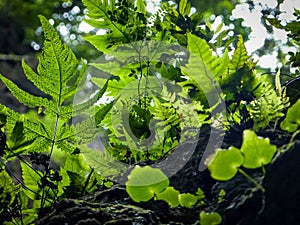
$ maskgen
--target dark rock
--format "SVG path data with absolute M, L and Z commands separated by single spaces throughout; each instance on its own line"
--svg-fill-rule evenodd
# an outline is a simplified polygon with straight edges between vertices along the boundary
M 57 207 L 52 213 L 41 219 L 34 224 L 41 225 L 64 225 L 68 224 L 77 225 L 92 224 L 96 225 L 101 224 L 127 224 L 152 225 L 160 224 L 160 220 L 153 211 L 148 210 L 135 206 L 127 204 L 111 203 L 93 203 L 80 200 L 68 199 L 64 199 L 59 203 Z
M 262 181 L 265 189 L 264 193 L 245 177 L 239 174 L 232 179 L 226 182 L 218 182 L 211 179 L 207 170 L 200 172 L 198 166 L 205 148 L 205 141 L 209 132 L 204 132 L 200 138 L 197 147 L 190 158 L 178 173 L 170 178 L 171 184 L 173 186 L 182 193 L 195 193 L 198 187 L 201 187 L 205 192 L 207 198 L 205 206 L 197 206 L 191 209 L 183 207 L 171 208 L 166 202 L 151 200 L 147 202 L 136 203 L 131 200 L 123 186 L 115 186 L 109 189 L 100 190 L 78 199 L 65 199 L 57 204 L 54 211 L 36 222 L 37 225 L 58 225 L 73 224 L 77 225 L 92 224 L 115 224 L 134 224 L 139 225 L 148 224 L 191 225 L 199 224 L 199 214 L 203 209 L 207 212 L 216 211 L 222 215 L 223 219 L 222 225 L 296 225 L 300 220 L 299 207 L 300 197 L 299 193 L 300 187 L 300 142 L 295 142 L 295 144 L 289 146 L 289 150 L 278 158 L 273 164 L 266 166 L 266 174 L 264 177 L 261 169 L 253 170 L 245 170 L 256 182 L 261 183 Z M 263 131 L 258 135 L 266 137 L 270 137 L 271 141 L 275 141 L 277 146 L 285 147 L 288 142 L 290 135 L 280 132 L 275 134 L 267 131 Z M 218 196 L 219 190 L 225 190 L 226 194 L 223 201 L 219 203 Z
M 155 212 L 130 204 L 128 196 L 124 188 L 117 186 L 113 187 L 113 188 L 95 192 L 79 199 L 65 199 L 57 204 L 54 211 L 48 215 L 36 221 L 36 225 L 63 225 L 70 224 L 79 225 L 90 224 L 94 225 L 103 224 L 134 224 L 138 225 L 155 224 L 160 224 L 160 221 Z
M 223 183 L 218 183 L 215 187 L 216 190 L 225 189 L 227 193 L 226 196 L 226 202 L 220 205 L 218 209 L 221 213 L 223 217 L 223 224 L 227 225 L 292 225 L 299 224 L 300 219 L 299 208 L 300 196 L 299 192 L 300 188 L 300 142 L 298 141 L 293 145 L 271 165 L 267 169 L 263 185 L 265 189 L 265 193 L 263 193 L 259 190 L 254 188 L 252 184 L 244 178 L 238 176 L 230 181 Z M 261 175 L 254 173 L 250 175 L 257 180 Z
M 290 148 L 288 152 L 284 153 L 273 165 L 266 177 L 264 184 L 266 191 L 266 203 L 265 208 L 261 216 L 258 224 L 271 225 L 277 224 L 292 225 L 299 224 L 300 218 L 299 210 L 300 194 L 299 195 L 300 187 L 300 142 L 298 141 Z

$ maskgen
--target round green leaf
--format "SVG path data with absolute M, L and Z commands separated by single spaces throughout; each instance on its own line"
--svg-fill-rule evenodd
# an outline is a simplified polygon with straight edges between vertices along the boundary
M 129 195 L 134 201 L 138 202 L 143 201 L 147 201 L 154 197 L 154 195 L 157 195 L 169 186 L 169 180 L 167 176 L 159 169 L 155 168 L 151 168 L 150 166 L 140 167 L 141 166 L 136 166 L 131 172 L 126 183 L 126 190 Z
M 157 195 L 157 200 L 162 200 L 166 202 L 172 207 L 177 207 L 179 205 L 179 201 L 178 198 L 180 193 L 179 191 L 174 189 L 174 187 L 167 187 L 165 190 Z
M 276 151 L 276 147 L 275 145 L 271 145 L 270 142 L 269 138 L 265 138 L 259 137 L 255 134 L 255 132 L 249 130 L 245 130 L 243 134 L 243 141 L 241 149 L 244 155 L 245 160 L 242 165 L 246 168 L 253 169 L 261 167 L 266 164 L 270 163 Z
M 197 201 L 197 197 L 195 195 L 188 193 L 183 193 L 185 194 L 180 194 L 178 197 L 180 205 L 184 207 L 190 208 L 195 205 Z
M 209 172 L 210 170 L 211 175 L 214 179 L 224 181 L 228 180 L 232 178 L 236 175 L 238 169 L 242 164 L 244 160 L 244 159 L 240 150 L 234 147 L 231 147 L 227 150 L 218 150 L 208 166 Z
M 289 108 L 287 112 L 286 117 L 281 123 L 280 125 L 282 129 L 287 131 L 289 132 L 293 132 L 297 130 L 300 125 L 300 98 L 296 103 Z
M 216 212 L 211 213 L 207 213 L 203 211 L 201 211 L 200 216 L 200 224 L 203 225 L 217 225 L 221 223 L 222 221 L 222 217 Z
M 296 131 L 299 125 L 296 123 L 294 123 L 290 121 L 286 118 L 286 119 L 282 121 L 280 125 L 281 129 L 286 130 L 284 131 L 292 132 Z

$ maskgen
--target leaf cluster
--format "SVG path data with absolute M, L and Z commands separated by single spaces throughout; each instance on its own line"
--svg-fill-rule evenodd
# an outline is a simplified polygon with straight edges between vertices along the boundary
M 283 111 L 288 105 L 288 99 L 285 94 L 285 90 L 281 89 L 280 81 L 278 85 L 277 92 L 266 75 L 257 74 L 255 70 L 255 64 L 248 54 L 244 45 L 243 38 L 239 36 L 238 42 L 226 73 L 222 74 L 219 79 L 222 90 L 225 95 L 225 99 L 228 111 L 229 111 L 228 117 L 231 124 L 251 124 L 246 127 L 256 130 L 262 129 L 275 122 L 283 116 Z M 278 80 L 280 73 L 278 70 Z
M 298 48 L 297 52 L 296 53 L 292 52 L 289 52 L 290 57 L 287 63 L 289 65 L 297 69 L 295 75 L 297 76 L 299 75 L 300 57 L 299 47 L 300 45 L 300 35 L 299 33 L 300 27 L 299 23 L 300 19 L 300 10 L 298 9 L 294 9 L 294 13 L 293 14 L 295 17 L 295 19 L 288 22 L 284 25 L 281 25 L 284 23 L 277 18 L 266 18 L 267 21 L 273 26 L 279 29 L 285 30 L 288 34 L 292 41 Z
M 0 105 L 1 125 L 1 164 L 5 164 L 17 158 L 20 162 L 22 173 L 22 182 L 16 177 L 17 182 L 23 184 L 15 186 L 20 188 L 20 197 L 16 191 L 11 190 L 11 196 L 15 196 L 10 200 L 7 195 L 1 202 L 6 208 L 1 210 L 2 214 L 12 209 L 12 200 L 21 201 L 20 205 L 28 211 L 28 216 L 23 218 L 21 214 L 13 218 L 15 222 L 19 219 L 28 223 L 32 222 L 38 215 L 43 213 L 44 208 L 52 207 L 57 200 L 63 196 L 67 197 L 73 194 L 82 195 L 103 183 L 103 179 L 92 173 L 89 177 L 84 171 L 89 169 L 77 167 L 70 169 L 69 160 L 66 161 L 62 171 L 55 171 L 52 167 L 53 153 L 59 150 L 71 154 L 78 154 L 79 144 L 85 142 L 89 143 L 96 134 L 96 128 L 113 105 L 109 104 L 104 107 L 94 108 L 93 104 L 105 93 L 105 88 L 87 101 L 73 106 L 73 98 L 84 82 L 85 62 L 77 60 L 74 54 L 66 45 L 62 43 L 57 32 L 45 17 L 39 16 L 43 28 L 45 39 L 43 52 L 39 59 L 39 63 L 36 72 L 23 60 L 22 65 L 24 73 L 29 80 L 48 97 L 35 96 L 21 89 L 6 77 L 0 74 L 0 79 L 20 102 L 27 106 L 38 110 L 34 116 L 18 114 L 4 105 Z M 92 108 L 96 114 L 75 125 L 70 125 L 71 118 L 86 108 Z M 73 188 L 81 184 L 79 193 L 73 190 L 69 192 L 68 186 L 71 182 Z M 12 182 L 3 172 L 3 181 Z M 27 208 L 29 201 L 33 201 L 31 210 Z M 9 188 L 3 186 L 3 190 Z
M 157 200 L 161 200 L 166 202 L 172 207 L 184 207 L 191 208 L 197 205 L 204 205 L 205 196 L 203 191 L 199 187 L 196 194 L 186 193 L 181 193 L 173 187 L 169 185 L 169 179 L 160 169 L 147 166 L 144 167 L 136 166 L 131 172 L 128 177 L 128 181 L 126 183 L 126 190 L 129 195 L 133 200 L 137 202 L 141 202 L 148 201 L 152 199 Z M 222 220 L 221 216 L 217 212 L 211 213 L 207 213 L 203 211 L 200 214 L 200 220 L 201 224 L 220 224 Z
M 196 203 L 200 204 L 204 204 L 203 201 L 205 197 L 203 191 L 199 188 L 195 195 L 188 193 L 181 193 L 173 187 L 169 185 L 169 180 L 167 176 L 159 169 L 148 166 L 142 167 L 136 165 L 129 175 L 126 184 L 126 190 L 131 198 L 136 202 L 147 201 L 154 198 L 154 200 L 162 200 L 168 203 L 172 207 L 178 207 L 178 206 L 190 208 L 196 205 Z
M 208 168 L 210 172 L 212 177 L 217 180 L 226 181 L 231 179 L 239 172 L 243 175 L 247 177 L 251 181 L 259 188 L 264 191 L 260 184 L 256 183 L 256 181 L 249 177 L 240 167 L 242 166 L 247 169 L 253 169 L 262 168 L 271 162 L 275 154 L 277 149 L 275 145 L 270 144 L 270 140 L 267 138 L 258 137 L 253 131 L 249 130 L 245 130 L 243 133 L 243 142 L 241 148 L 239 149 L 233 146 L 226 150 L 217 150 L 213 157 L 212 157 L 208 163 Z
M 300 125 L 300 117 L 299 113 L 300 109 L 300 100 L 297 101 L 297 102 L 290 107 L 289 108 L 286 114 L 286 116 L 284 120 L 282 121 L 280 125 L 282 129 L 287 131 L 289 132 L 293 132 L 297 131 Z

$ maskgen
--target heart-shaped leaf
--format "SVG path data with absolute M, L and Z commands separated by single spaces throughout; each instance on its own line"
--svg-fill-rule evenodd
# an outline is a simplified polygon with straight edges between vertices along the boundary
M 161 192 L 169 186 L 169 180 L 167 176 L 159 169 L 155 168 L 151 168 L 150 166 L 140 167 L 141 166 L 136 166 L 131 172 L 126 183 L 126 190 L 129 195 L 134 201 L 138 202 L 143 201 L 147 201 L 149 200 Z
M 230 179 L 234 177 L 235 176 L 237 172 L 239 167 L 243 164 L 244 159 L 240 150 L 234 147 L 231 147 L 227 150 L 218 150 L 208 166 L 208 168 L 210 172 L 212 177 L 217 180 L 225 181 Z
M 216 212 L 211 213 L 207 213 L 203 211 L 201 211 L 200 216 L 200 224 L 203 225 L 217 225 L 221 223 L 222 221 L 222 217 Z
M 253 169 L 258 168 L 271 162 L 272 159 L 276 151 L 276 147 L 275 145 L 271 145 L 270 142 L 269 138 L 265 138 L 259 137 L 255 134 L 255 132 L 249 130 L 245 130 L 243 134 L 243 141 L 241 149 L 244 155 L 245 160 L 242 165 L 246 168 Z
M 180 193 L 179 191 L 174 189 L 174 187 L 167 187 L 165 190 L 157 195 L 157 200 L 162 200 L 166 202 L 172 207 L 177 207 L 179 205 L 179 201 L 178 198 Z
M 178 200 L 179 198 L 179 202 L 181 206 L 185 207 L 190 208 L 195 205 L 197 201 L 197 197 L 195 195 L 188 193 L 182 193 L 184 194 L 180 194 Z
M 282 129 L 287 131 L 289 132 L 293 132 L 297 130 L 300 125 L 300 98 L 296 103 L 289 108 L 287 112 L 286 117 L 281 123 L 280 125 Z

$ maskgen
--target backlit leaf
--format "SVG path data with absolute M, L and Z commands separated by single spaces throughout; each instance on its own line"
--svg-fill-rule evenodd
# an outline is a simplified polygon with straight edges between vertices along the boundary
M 297 130 L 299 128 L 300 124 L 300 98 L 296 103 L 289 108 L 287 112 L 286 117 L 281 123 L 280 125 L 282 129 L 287 131 L 289 132 L 293 132 Z
M 42 178 L 41 172 L 37 171 L 35 173 L 34 169 L 29 167 L 30 166 L 26 164 L 22 162 L 21 161 L 22 174 L 22 178 L 24 182 L 25 187 L 27 187 L 24 190 L 25 194 L 31 199 L 34 200 L 39 198 L 40 187 L 38 185 L 40 182 L 41 176 Z
M 227 150 L 218 150 L 208 166 L 208 168 L 210 172 L 212 177 L 217 180 L 225 181 L 230 179 L 234 177 L 238 171 L 238 168 L 243 164 L 244 158 L 240 150 L 234 147 L 231 147 Z
M 157 195 L 157 200 L 162 200 L 166 202 L 172 207 L 177 207 L 179 204 L 179 200 L 178 198 L 180 193 L 179 191 L 174 189 L 174 187 L 167 187 L 165 190 Z
M 203 225 L 217 225 L 221 223 L 222 221 L 222 217 L 216 212 L 211 213 L 207 213 L 203 211 L 201 211 L 200 216 L 200 224 Z
M 126 190 L 132 199 L 137 202 L 143 201 L 147 201 L 149 200 L 161 192 L 169 186 L 169 180 L 167 176 L 159 169 L 155 168 L 151 168 L 150 166 L 140 167 L 141 166 L 136 166 L 131 172 L 126 183 Z
M 271 162 L 272 159 L 276 151 L 276 147 L 275 145 L 271 145 L 270 142 L 269 138 L 265 138 L 259 137 L 256 135 L 254 131 L 246 130 L 245 130 L 243 134 L 243 144 L 242 142 L 241 152 L 243 152 L 245 160 L 242 165 L 246 168 L 253 169 L 261 167 Z
M 180 194 L 178 197 L 180 205 L 184 207 L 190 208 L 195 205 L 197 201 L 197 197 L 195 195 L 188 193 L 182 193 L 184 194 Z

